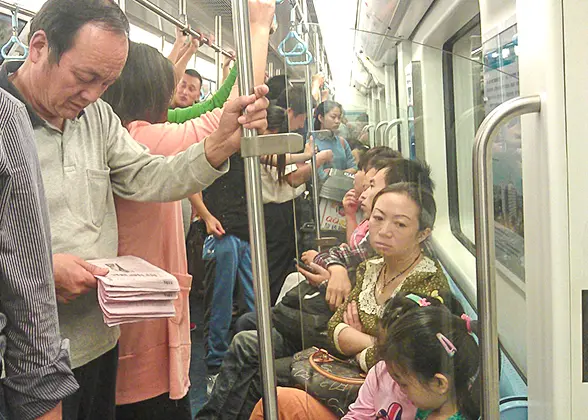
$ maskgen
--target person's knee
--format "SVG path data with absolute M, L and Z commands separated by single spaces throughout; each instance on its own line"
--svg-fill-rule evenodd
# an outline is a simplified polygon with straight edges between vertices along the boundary
M 229 348 L 229 352 L 233 352 L 236 356 L 242 360 L 247 361 L 253 361 L 257 364 L 258 356 L 258 340 L 257 331 L 242 331 L 235 335 L 233 339 Z
M 256 314 L 252 312 L 248 312 L 239 317 L 235 324 L 235 332 L 238 333 L 244 331 L 256 330 Z

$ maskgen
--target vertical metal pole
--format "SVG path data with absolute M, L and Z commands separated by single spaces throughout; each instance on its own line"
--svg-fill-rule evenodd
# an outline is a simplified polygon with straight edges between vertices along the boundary
M 374 86 L 371 90 L 371 95 L 373 118 L 373 122 L 376 126 L 380 121 L 379 108 L 378 102 L 378 88 Z M 377 143 L 377 138 L 376 136 L 375 142 Z
M 379 110 L 380 122 L 384 121 L 387 119 L 387 115 L 385 91 L 385 87 L 380 85 L 377 89 L 378 95 L 378 102 Z
M 318 169 L 316 166 L 316 151 L 314 142 L 314 138 L 311 134 L 314 128 L 313 123 L 313 109 L 312 102 L 313 104 L 312 91 L 312 77 L 310 64 L 305 67 L 306 84 L 307 114 L 308 137 L 307 141 L 311 142 L 312 150 L 311 164 L 312 166 L 312 182 L 313 186 L 312 190 L 313 196 L 313 206 L 316 229 L 316 239 L 321 240 L 320 221 L 319 196 L 319 184 Z M 305 36 L 305 41 L 308 45 L 309 38 L 307 33 Z
M 397 118 L 396 109 L 397 106 L 396 101 L 396 90 L 394 72 L 394 65 L 385 65 L 385 87 L 387 118 L 390 121 Z
M 313 30 L 314 30 L 314 34 L 315 48 L 314 54 L 316 66 L 316 71 L 317 73 L 321 73 L 323 71 L 321 59 L 322 53 L 321 55 L 321 50 L 319 33 L 318 28 L 314 27 Z
M 272 337 L 272 322 L 270 310 L 271 305 L 266 247 L 266 242 L 260 166 L 260 157 L 247 157 L 245 161 L 245 171 L 249 229 L 250 234 L 252 269 L 256 302 L 257 324 L 263 395 L 264 417 L 271 420 L 278 420 L 276 387 L 277 383 L 275 374 Z M 239 88 L 242 95 L 252 93 L 254 86 L 248 0 L 232 0 L 233 26 L 235 43 L 237 48 L 239 71 Z M 243 128 L 244 138 L 257 136 L 256 130 Z
M 492 138 L 501 126 L 511 118 L 525 114 L 541 112 L 541 96 L 535 96 L 514 98 L 502 104 L 489 113 L 477 130 L 473 152 L 474 206 L 478 312 L 480 328 L 480 378 L 482 386 L 481 417 L 485 420 L 499 420 L 499 389 L 498 322 L 496 298 L 494 217 L 492 155 Z
M 274 64 L 273 62 L 269 62 L 268 65 L 268 74 L 270 78 L 274 76 Z
M 180 20 L 187 24 L 188 23 L 187 10 L 187 0 L 179 0 L 179 10 Z
M 215 61 L 217 73 L 216 76 L 217 90 L 219 89 L 223 81 L 223 67 L 222 69 L 223 61 L 223 57 L 220 50 L 215 52 Z M 222 16 L 215 16 L 215 43 L 222 49 Z
M 120 9 L 125 13 L 126 13 L 126 0 L 118 0 L 118 4 Z

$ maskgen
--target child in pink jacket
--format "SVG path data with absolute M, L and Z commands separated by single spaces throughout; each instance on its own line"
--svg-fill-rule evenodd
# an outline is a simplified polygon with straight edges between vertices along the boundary
M 416 414 L 416 408 L 408 399 L 397 384 L 388 373 L 385 362 L 379 362 L 369 372 L 364 383 L 360 389 L 357 400 L 349 407 L 349 411 L 342 419 L 347 420 L 365 420 L 384 419 L 389 420 L 414 419 Z M 311 419 L 334 420 L 339 418 L 324 405 L 302 390 L 294 388 L 278 388 L 278 400 L 279 418 L 283 420 L 306 420 Z M 254 420 L 263 420 L 263 412 L 262 401 L 259 401 L 249 419 Z

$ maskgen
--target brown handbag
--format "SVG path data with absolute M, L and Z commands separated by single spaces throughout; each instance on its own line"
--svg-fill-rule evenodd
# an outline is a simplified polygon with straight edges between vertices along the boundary
M 295 386 L 304 390 L 327 407 L 340 418 L 347 413 L 349 405 L 354 402 L 357 397 L 360 388 L 364 383 L 366 375 L 354 360 L 343 360 L 335 357 L 324 350 L 314 347 L 301 351 L 295 355 L 292 363 L 291 374 Z

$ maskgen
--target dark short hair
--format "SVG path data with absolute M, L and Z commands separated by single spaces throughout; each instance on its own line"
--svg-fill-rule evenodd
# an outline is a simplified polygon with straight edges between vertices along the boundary
M 269 89 L 269 93 L 265 96 L 270 100 L 276 100 L 282 93 L 286 88 L 286 75 L 277 75 L 269 79 L 266 83 Z
M 58 63 L 65 52 L 72 48 L 75 39 L 80 29 L 85 25 L 89 23 L 98 25 L 104 29 L 128 37 L 130 26 L 127 18 L 118 5 L 113 2 L 105 0 L 48 0 L 42 7 L 32 20 L 28 41 L 38 30 L 43 30 L 46 35 L 51 58 Z
M 373 160 L 381 158 L 402 158 L 402 154 L 400 152 L 396 151 L 389 147 L 385 146 L 378 146 L 369 149 L 362 157 L 359 162 L 358 167 L 360 170 L 367 171 L 373 167 Z
M 469 330 L 469 321 L 452 314 L 448 309 L 442 306 L 431 305 L 408 311 L 392 322 L 386 320 L 389 326 L 378 342 L 377 353 L 386 363 L 394 365 L 405 372 L 416 376 L 417 380 L 422 383 L 427 383 L 439 373 L 451 378 L 451 389 L 462 417 L 471 420 L 479 419 L 480 413 L 481 377 L 479 373 L 480 354 L 478 345 Z M 456 349 L 456 353 L 450 353 L 440 341 L 443 339 L 450 341 Z
M 288 133 L 287 117 L 286 110 L 282 107 L 271 104 L 267 110 L 267 119 L 268 125 L 267 130 L 277 133 Z
M 165 116 L 174 92 L 176 85 L 174 69 L 172 63 L 154 48 L 145 44 L 130 42 L 128 59 L 121 75 L 114 84 L 110 86 L 101 98 L 109 103 L 124 124 L 139 120 L 155 123 L 162 122 L 162 117 Z
M 268 130 L 277 133 L 275 134 L 288 133 L 288 117 L 285 109 L 271 103 L 267 110 L 267 114 Z M 276 156 L 277 165 L 275 167 L 278 177 L 278 182 L 281 186 L 286 180 L 286 176 L 285 172 L 286 166 L 286 157 L 284 153 Z M 268 161 L 265 165 L 265 170 L 269 171 L 271 166 L 268 159 Z
M 400 182 L 406 182 L 415 184 L 422 188 L 426 189 L 430 191 L 434 191 L 434 182 L 431 178 L 431 171 L 429 165 L 420 161 L 401 158 L 393 160 L 386 175 L 386 185 L 391 185 Z
M 343 108 L 341 104 L 333 101 L 328 100 L 323 102 L 316 108 L 314 116 L 314 130 L 321 130 L 321 123 L 319 119 L 319 115 L 323 117 L 327 114 L 332 110 L 338 107 L 343 114 Z
M 186 69 L 185 72 L 186 75 L 193 77 L 195 77 L 200 80 L 201 85 L 202 87 L 203 82 L 202 75 L 201 77 L 200 73 L 193 69 Z
M 378 193 L 376 195 L 373 200 L 372 211 L 375 207 L 376 203 L 380 197 L 388 193 L 396 193 L 405 194 L 416 203 L 419 209 L 419 230 L 422 231 L 428 228 L 433 229 L 436 216 L 436 204 L 432 192 L 428 189 L 420 186 L 414 183 L 404 182 L 397 182 L 386 187 Z
M 307 112 L 306 95 L 306 89 L 302 86 L 291 86 L 284 90 L 279 96 L 276 101 L 276 105 L 285 109 L 292 109 L 296 116 L 308 113 Z

